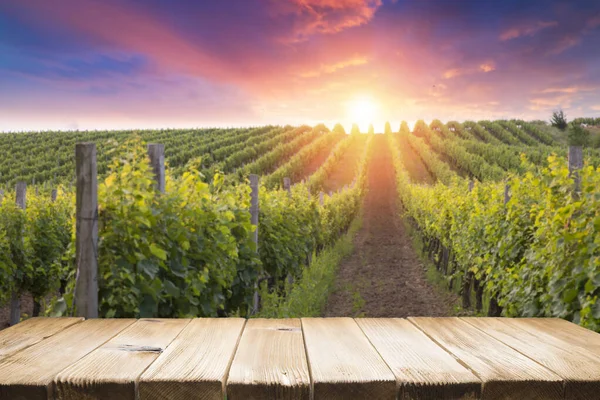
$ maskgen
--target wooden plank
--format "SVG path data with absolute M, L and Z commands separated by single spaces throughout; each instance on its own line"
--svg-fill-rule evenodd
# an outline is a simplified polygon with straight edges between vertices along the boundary
M 117 319 L 107 320 L 94 319 L 81 322 L 62 331 L 30 347 L 13 354 L 0 360 L 0 399 L 47 399 L 53 397 L 53 379 L 61 371 L 91 352 L 134 322 L 134 320 Z
M 225 394 L 224 388 L 226 377 L 245 323 L 245 319 L 237 318 L 193 319 L 149 368 L 144 372 L 139 381 L 139 394 L 141 400 L 168 400 L 198 398 L 206 400 L 217 399 L 223 399 Z
M 83 318 L 29 318 L 21 323 L 10 328 L 0 331 L 0 359 L 39 342 L 75 324 L 83 321 Z
M 546 338 L 541 339 L 538 335 L 520 328 L 509 319 L 503 318 L 462 318 L 467 322 L 551 370 L 565 380 L 565 393 L 567 399 L 588 399 L 596 397 L 600 391 L 600 359 L 581 352 L 578 347 L 570 346 L 568 342 L 556 339 Z
M 306 357 L 300 319 L 295 319 L 253 319 L 248 322 L 245 328 L 232 364 L 227 383 L 227 398 L 232 400 L 241 399 L 310 399 L 310 376 Z
M 141 375 L 184 328 L 189 323 L 191 319 L 140 319 L 112 339 L 60 373 L 55 379 L 57 399 L 136 399 L 137 381 Z
M 302 318 L 302 325 L 309 366 L 312 378 L 314 395 L 315 399 L 348 399 L 352 398 L 387 399 L 395 399 L 397 390 L 395 376 L 368 340 L 356 323 L 350 318 Z
M 576 346 L 583 352 L 600 357 L 600 334 L 565 320 L 557 318 L 519 318 L 517 319 L 511 319 L 511 323 L 521 328 L 534 333 L 546 340 L 556 339 L 568 342 L 570 346 Z
M 481 387 L 481 381 L 473 373 L 457 362 L 455 358 L 436 344 L 410 322 L 404 319 L 365 318 L 355 320 L 359 326 L 393 372 L 399 387 L 399 399 L 475 399 L 480 397 Z
M 563 399 L 562 379 L 552 372 L 534 361 L 469 324 L 457 318 L 435 318 L 419 317 L 409 319 L 437 343 L 453 355 L 476 374 L 483 381 L 482 394 L 482 399 Z

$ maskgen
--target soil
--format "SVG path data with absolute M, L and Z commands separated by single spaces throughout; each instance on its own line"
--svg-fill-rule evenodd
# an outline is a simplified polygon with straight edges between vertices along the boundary
M 405 227 L 404 222 L 398 214 L 397 195 L 395 185 L 395 177 L 390 151 L 385 136 L 376 134 L 373 145 L 375 146 L 368 174 L 369 189 L 364 201 L 363 214 L 363 226 L 353 241 L 355 248 L 352 255 L 343 261 L 339 267 L 335 290 L 329 297 L 324 316 L 377 317 L 444 316 L 452 315 L 451 304 L 455 303 L 454 295 L 441 291 L 427 280 L 424 266 L 414 249 L 412 239 Z
M 328 177 L 323 186 L 323 192 L 327 193 L 336 191 L 346 185 L 351 184 L 356 175 L 356 167 L 363 153 L 367 138 L 367 135 L 360 135 L 355 141 L 346 151 L 335 168 Z

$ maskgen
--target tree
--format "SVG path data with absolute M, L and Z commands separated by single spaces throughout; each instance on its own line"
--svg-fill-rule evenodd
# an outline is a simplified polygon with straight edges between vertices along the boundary
M 569 124 L 568 137 L 568 144 L 574 146 L 587 146 L 590 141 L 590 132 L 582 127 L 578 124 L 572 124 Z
M 351 134 L 360 134 L 360 130 L 358 125 L 356 124 L 352 124 Z
M 368 130 L 368 134 L 374 134 L 374 129 L 373 124 L 370 124 Z
M 384 130 L 385 134 L 391 134 L 392 132 L 391 126 L 389 122 L 389 121 L 385 123 L 385 127 Z
M 334 133 L 341 133 L 346 134 L 346 132 L 344 128 L 341 124 L 337 123 L 334 127 L 332 131 Z
M 552 115 L 551 122 L 552 126 L 556 127 L 559 129 L 564 131 L 567 127 L 568 125 L 567 121 L 566 116 L 562 109 L 561 110 L 555 111 L 554 111 Z

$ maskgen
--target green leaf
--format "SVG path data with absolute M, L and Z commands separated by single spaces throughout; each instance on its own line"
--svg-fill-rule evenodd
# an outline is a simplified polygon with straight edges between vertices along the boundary
M 570 303 L 576 299 L 578 294 L 578 290 L 573 288 L 571 289 L 565 290 L 563 294 L 563 301 L 566 303 Z
M 596 289 L 596 285 L 594 284 L 593 280 L 589 279 L 588 280 L 586 283 L 584 288 L 586 293 L 591 293 Z
M 167 293 L 171 296 L 176 298 L 180 295 L 180 291 L 178 287 L 170 281 L 165 279 L 164 284 L 164 288 Z
M 167 259 L 167 255 L 166 251 L 162 249 L 155 244 L 154 243 L 150 245 L 150 250 L 153 255 L 164 261 Z

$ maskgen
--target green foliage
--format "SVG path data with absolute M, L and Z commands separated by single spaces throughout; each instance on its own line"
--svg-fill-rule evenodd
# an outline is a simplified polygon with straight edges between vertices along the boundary
M 49 193 L 38 195 L 31 193 L 27 194 L 27 210 L 21 210 L 15 203 L 14 192 L 5 196 L 0 206 L 0 278 L 0 304 L 6 302 L 12 292 L 21 293 L 27 290 L 37 302 L 53 290 L 57 290 L 65 268 L 63 257 L 69 247 L 71 240 L 73 209 L 71 198 L 65 196 L 61 190 L 53 203 Z
M 356 184 L 347 189 L 326 197 L 323 205 L 309 195 L 309 185 L 295 185 L 290 196 L 284 191 L 269 191 L 262 185 L 260 192 L 259 248 L 252 242 L 250 233 L 256 228 L 250 223 L 250 188 L 245 181 L 239 182 L 218 172 L 209 177 L 205 177 L 206 165 L 201 158 L 192 158 L 174 173 L 167 168 L 166 193 L 156 193 L 145 146 L 138 136 L 119 146 L 114 145 L 114 155 L 98 188 L 99 208 L 99 279 L 99 307 L 101 317 L 171 317 L 233 315 L 247 316 L 257 281 L 267 277 L 272 290 L 279 290 L 288 275 L 301 279 L 308 256 L 331 245 L 345 232 L 358 211 L 365 184 L 365 172 L 369 145 L 358 164 Z M 72 312 L 75 273 L 74 192 L 61 190 L 56 201 L 51 202 L 49 193 L 28 196 L 28 207 L 26 211 L 16 208 L 14 193 L 8 192 L 0 205 L 0 302 L 6 302 L 12 292 L 30 292 L 38 300 L 60 289 L 63 297 L 53 300 L 47 315 L 57 316 Z M 306 149 L 356 140 L 339 133 L 328 133 L 322 125 L 313 129 L 284 127 L 253 131 L 261 139 L 286 138 L 287 142 L 280 144 L 248 165 L 244 172 L 267 170 L 298 153 L 298 159 L 310 155 Z M 230 140 L 215 139 L 225 147 L 213 149 L 211 160 L 226 160 L 239 152 Z M 339 156 L 334 150 L 332 161 L 324 164 L 334 164 Z
M 573 180 L 569 175 L 566 159 L 553 156 L 548 157 L 548 166 L 543 169 L 528 168 L 522 175 L 509 177 L 511 201 L 504 205 L 504 184 L 490 181 L 476 184 L 472 192 L 467 189 L 467 183 L 456 179 L 450 186 L 439 183 L 433 186 L 412 185 L 397 151 L 393 151 L 397 181 L 397 189 L 406 213 L 420 230 L 428 243 L 436 240 L 451 251 L 455 269 L 448 271 L 453 280 L 461 281 L 466 274 L 473 274 L 484 286 L 485 296 L 494 296 L 502 307 L 505 316 L 554 317 L 565 318 L 595 330 L 600 330 L 600 262 L 600 221 L 597 211 L 600 206 L 600 198 L 597 187 L 600 182 L 600 170 L 589 166 L 580 171 L 582 191 L 578 200 L 572 197 Z M 391 138 L 390 145 L 396 146 Z
M 499 140 L 507 144 L 516 145 L 520 144 L 520 140 L 516 137 L 508 130 L 501 125 L 497 123 L 489 121 L 479 121 L 479 125 L 483 126 L 486 130 Z
M 369 134 L 373 134 L 375 133 L 374 130 L 373 124 L 369 124 L 368 133 Z
M 222 177 L 216 175 L 211 186 L 203 182 L 199 171 L 191 169 L 178 179 L 167 176 L 167 193 L 162 195 L 155 193 L 149 163 L 144 148 L 139 142 L 127 143 L 126 157 L 115 160 L 110 167 L 111 173 L 99 187 L 100 220 L 99 231 L 100 242 L 98 251 L 99 259 L 100 314 L 106 317 L 131 317 L 156 316 L 161 317 L 214 316 L 217 310 L 237 311 L 244 316 L 252 293 L 251 289 L 260 272 L 259 261 L 254 254 L 254 246 L 250 239 L 251 228 L 249 211 L 249 191 L 247 187 L 224 187 Z
M 568 131 L 568 144 L 575 146 L 588 146 L 590 143 L 590 132 L 582 127 L 581 125 L 574 124 L 570 124 Z
M 562 109 L 553 112 L 550 122 L 551 122 L 551 125 L 563 131 L 567 128 L 568 124 L 566 116 L 563 110 Z
M 317 317 L 322 316 L 325 305 L 334 285 L 337 269 L 343 258 L 351 254 L 354 247 L 352 241 L 361 224 L 361 216 L 357 215 L 347 233 L 336 241 L 332 247 L 326 249 L 316 256 L 314 262 L 307 268 L 303 269 L 301 277 L 293 283 L 287 281 L 282 292 L 268 290 L 266 284 L 262 284 L 261 291 L 262 308 L 257 317 L 264 318 L 284 318 Z
M 339 142 L 348 136 L 341 133 L 332 133 L 321 131 L 320 137 L 301 149 L 295 154 L 283 165 L 276 170 L 264 180 L 265 186 L 271 189 L 282 186 L 284 177 L 289 177 L 294 182 L 296 182 L 304 177 L 304 173 L 305 169 L 314 158 L 323 151 L 330 151 Z
M 360 130 L 358 124 L 352 124 L 351 133 L 352 134 L 360 134 Z
M 316 194 L 323 189 L 323 186 L 330 175 L 337 167 L 346 152 L 356 141 L 358 139 L 356 135 L 346 135 L 336 146 L 328 157 L 318 170 L 311 175 L 307 181 L 307 185 L 311 193 Z

